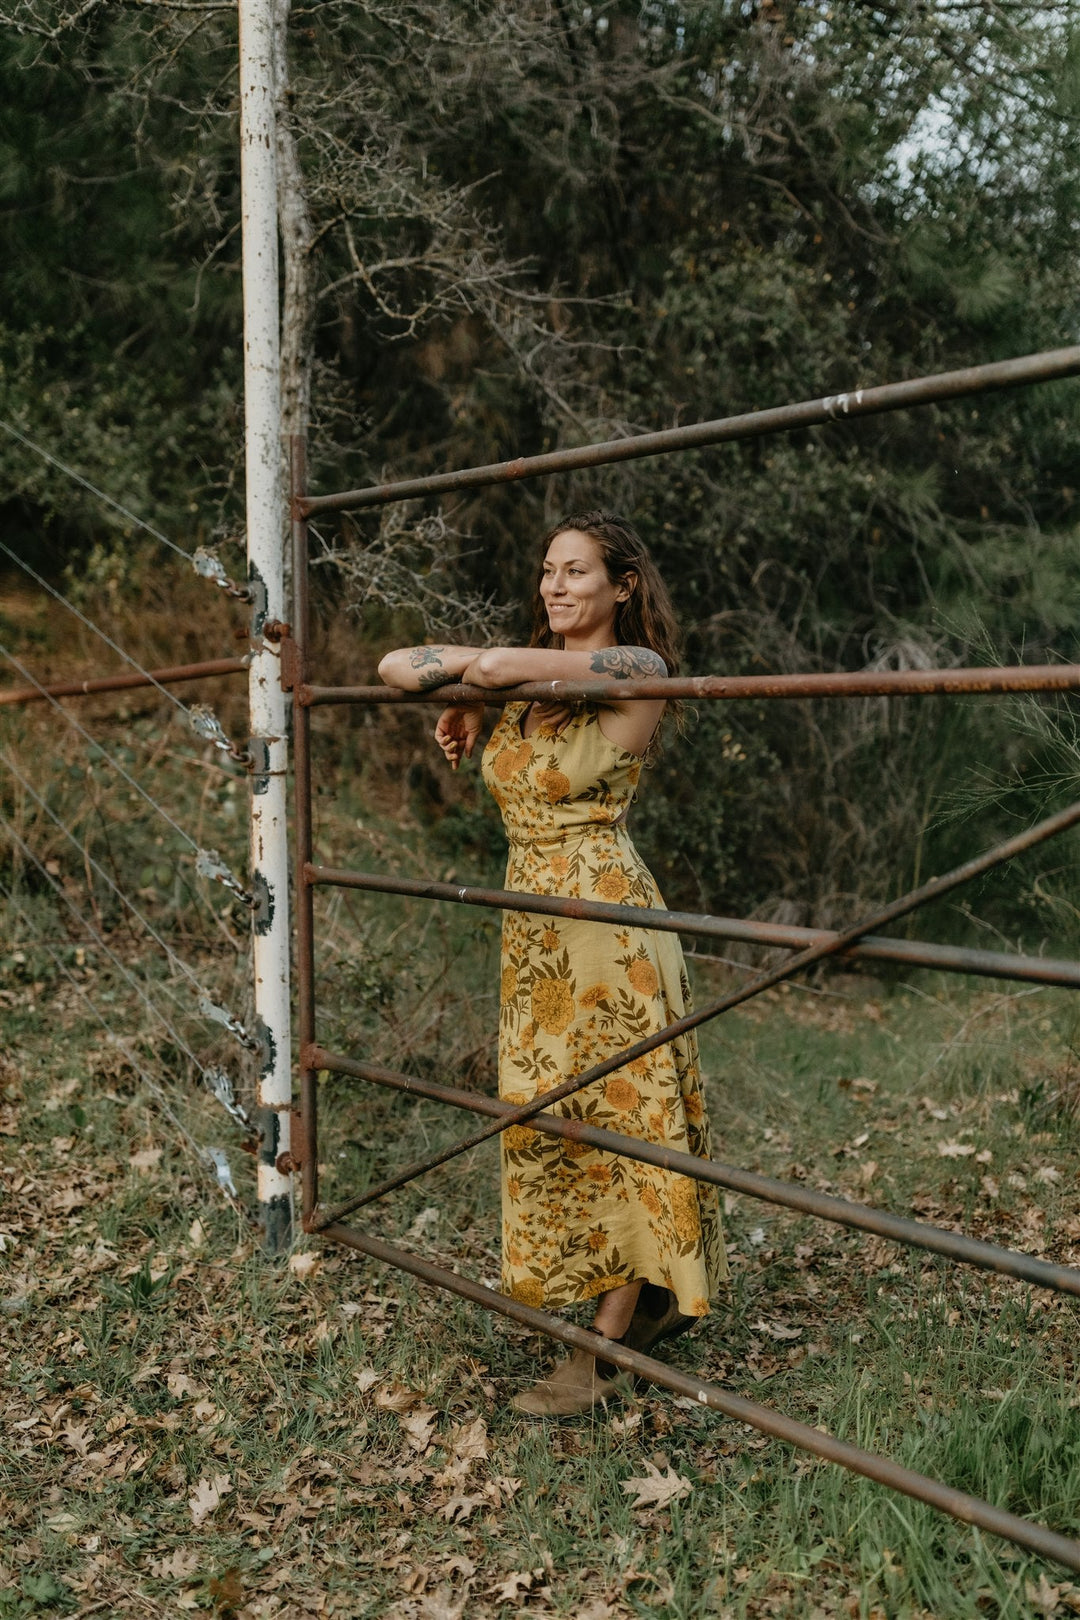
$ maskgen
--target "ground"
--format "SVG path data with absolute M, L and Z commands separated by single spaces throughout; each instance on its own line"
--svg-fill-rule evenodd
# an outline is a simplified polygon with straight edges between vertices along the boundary
M 4 1354 L 0 1614 L 386 1617 L 390 1620 L 670 1617 L 1007 1617 L 1080 1613 L 1080 1578 L 665 1393 L 646 1390 L 620 1408 L 559 1425 L 530 1422 L 506 1407 L 550 1353 L 535 1336 L 343 1251 L 302 1242 L 286 1260 L 266 1260 L 245 1214 L 252 1192 L 233 1139 L 229 1149 L 244 1208 L 231 1207 L 177 1126 L 216 1106 L 207 1098 L 152 1093 L 63 982 L 47 983 L 6 958 L 2 991 L 7 1025 L 0 1127 L 7 1195 L 0 1224 L 0 1330 Z M 703 1047 L 720 1158 L 1079 1264 L 1076 1003 L 1068 992 L 920 976 L 903 985 L 847 975 L 771 994 L 709 1029 Z M 1080 1531 L 1076 1302 L 739 1198 L 726 1201 L 734 1281 L 707 1325 L 669 1351 L 678 1365 L 1071 1535 Z M 489 1144 L 387 1201 L 371 1222 L 380 1234 L 488 1282 L 497 1277 L 496 1152 Z M 469 1124 L 430 1105 L 328 1079 L 323 1084 L 327 1196 L 338 1196 Z M 727 970 L 695 963 L 700 993 Z M 211 1112 L 221 1141 L 232 1126 Z

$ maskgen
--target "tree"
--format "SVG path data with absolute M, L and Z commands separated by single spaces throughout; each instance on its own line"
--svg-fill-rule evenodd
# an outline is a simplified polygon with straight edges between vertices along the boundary
M 302 419 L 310 379 L 314 486 L 350 485 L 725 413 L 1059 344 L 1075 335 L 1078 301 L 1076 120 L 1080 51 L 1069 7 L 1010 0 L 920 8 L 852 0 L 839 4 L 544 0 L 325 0 L 315 8 L 279 3 L 277 26 L 290 60 L 281 145 L 291 410 Z M 1076 388 L 1061 386 L 502 490 L 320 531 L 363 597 L 383 599 L 378 634 L 423 633 L 423 617 L 392 606 L 417 578 L 431 603 L 519 599 L 529 589 L 531 534 L 586 496 L 633 509 L 677 588 L 694 667 L 761 669 L 1031 656 L 1074 655 Z M 191 0 L 133 8 L 60 0 L 8 0 L 5 80 L 23 74 L 13 98 L 54 96 L 9 216 L 26 252 L 0 270 L 11 325 L 4 370 L 22 422 L 80 431 L 87 460 L 123 426 L 131 479 L 180 511 L 188 490 L 216 522 L 236 517 L 228 440 L 235 442 L 239 323 L 232 15 Z M 971 830 L 929 828 L 926 759 L 1001 755 L 1006 735 L 949 707 L 708 713 L 661 767 L 654 836 L 663 828 L 668 896 L 716 906 L 782 904 L 823 919 L 849 908 L 851 893 L 890 887 L 897 848 L 934 863 Z M 58 272 L 70 276 L 73 182 L 120 173 L 137 156 L 124 185 L 82 186 L 103 222 L 88 241 L 84 325 L 65 346 L 55 342 Z M 1011 769 L 1030 782 L 1040 753 L 1009 735 Z M 44 196 L 34 175 L 50 164 L 69 179 Z M 56 415 L 54 388 L 81 414 Z

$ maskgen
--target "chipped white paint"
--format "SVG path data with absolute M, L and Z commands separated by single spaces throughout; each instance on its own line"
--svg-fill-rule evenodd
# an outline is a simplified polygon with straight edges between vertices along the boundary
M 247 548 L 253 607 L 252 623 L 253 653 L 249 678 L 250 727 L 253 744 L 250 843 L 252 886 L 262 901 L 253 928 L 254 995 L 258 1029 L 263 1042 L 258 1091 L 263 1142 L 258 1169 L 258 1195 L 271 1251 L 288 1244 L 291 1224 L 291 1179 L 276 1168 L 276 1158 L 290 1146 L 291 1069 L 286 774 L 286 713 L 276 650 L 263 636 L 267 621 L 286 619 L 283 577 L 285 518 L 281 460 L 280 360 L 275 116 L 276 86 L 272 0 L 239 0 Z

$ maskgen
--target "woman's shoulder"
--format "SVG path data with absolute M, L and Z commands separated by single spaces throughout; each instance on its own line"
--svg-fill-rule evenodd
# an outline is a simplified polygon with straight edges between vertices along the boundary
M 614 679 L 629 679 L 662 678 L 667 676 L 668 670 L 664 659 L 653 649 L 641 646 L 620 645 L 614 647 L 596 650 L 591 656 L 591 666 L 596 673 Z

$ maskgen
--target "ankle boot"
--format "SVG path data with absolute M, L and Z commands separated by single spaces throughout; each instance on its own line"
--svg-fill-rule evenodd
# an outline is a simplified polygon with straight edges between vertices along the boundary
M 515 1410 L 536 1416 L 570 1416 L 584 1412 L 611 1399 L 621 1399 L 626 1392 L 625 1381 L 618 1376 L 605 1376 L 604 1368 L 617 1375 L 617 1369 L 607 1363 L 598 1363 L 595 1357 L 582 1350 L 576 1349 L 556 1366 L 550 1374 L 527 1391 L 512 1398 L 511 1405 Z
M 679 1336 L 695 1325 L 697 1317 L 683 1315 L 679 1310 L 676 1297 L 671 1290 L 646 1282 L 642 1287 L 632 1320 L 621 1341 L 627 1348 L 647 1355 L 662 1340 Z

